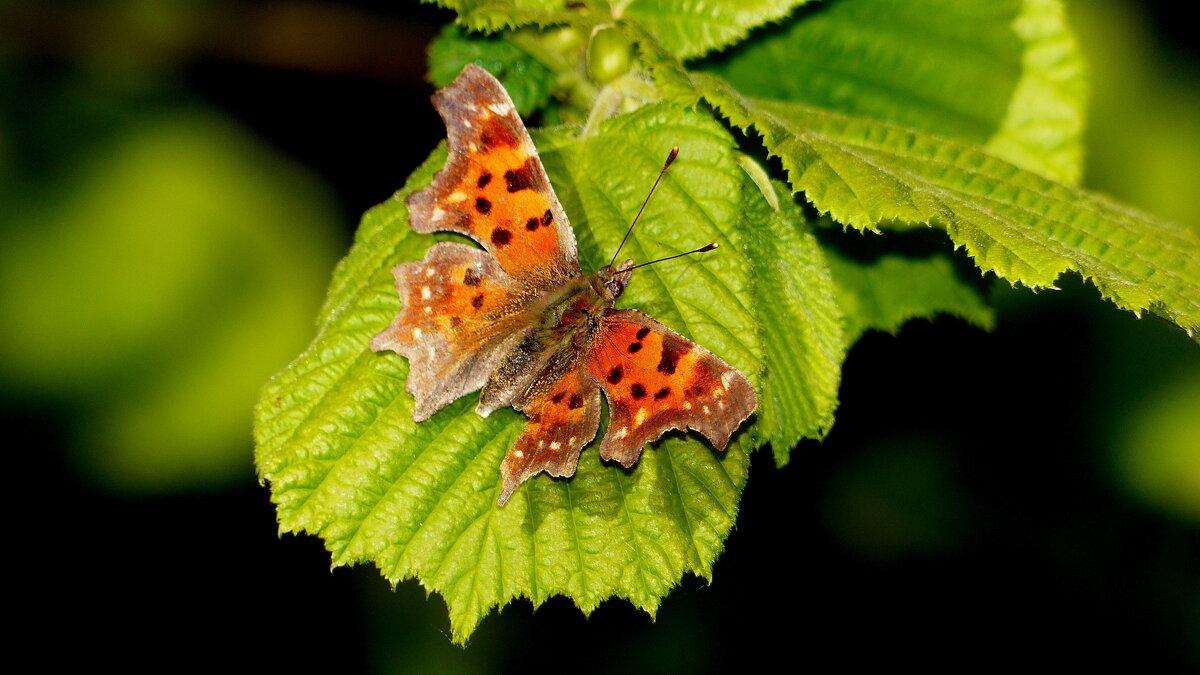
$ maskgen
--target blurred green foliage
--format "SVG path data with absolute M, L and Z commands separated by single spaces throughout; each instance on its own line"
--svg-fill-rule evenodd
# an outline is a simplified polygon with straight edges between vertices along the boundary
M 337 220 L 328 191 L 304 171 L 213 110 L 192 103 L 167 110 L 127 109 L 125 122 L 88 148 L 82 157 L 60 158 L 58 175 L 7 208 L 0 260 L 0 354 L 5 388 L 18 395 L 34 395 L 67 405 L 75 412 L 74 443 L 79 469 L 96 481 L 118 491 L 155 492 L 181 488 L 208 489 L 248 478 L 249 412 L 260 384 L 311 337 L 312 319 L 335 255 Z

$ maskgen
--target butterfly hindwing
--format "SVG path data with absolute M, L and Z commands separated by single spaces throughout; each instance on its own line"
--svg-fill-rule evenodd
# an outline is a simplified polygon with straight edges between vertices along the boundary
M 724 449 L 731 435 L 758 406 L 752 385 L 743 374 L 710 352 L 639 311 L 608 309 L 605 313 L 599 337 L 594 341 L 585 366 L 604 390 L 609 404 L 609 426 L 600 448 L 602 458 L 615 460 L 628 468 L 637 461 L 645 445 L 672 429 L 692 429 L 704 434 L 717 449 Z
M 518 284 L 507 275 L 492 256 L 476 248 L 462 244 L 443 242 L 432 247 L 421 262 L 400 263 L 392 270 L 403 306 L 389 327 L 373 338 L 370 346 L 374 351 L 391 350 L 407 357 L 410 364 L 406 390 L 415 396 L 414 420 L 423 421 L 450 402 L 483 386 L 501 358 L 510 350 L 521 306 Z
M 501 472 L 503 483 L 498 502 L 502 506 L 522 482 L 542 471 L 558 477 L 570 476 L 574 474 L 582 448 L 594 439 L 600 419 L 600 398 L 598 384 L 576 365 L 533 400 L 517 406 L 529 416 L 529 421 L 502 463 Z
M 435 106 L 447 125 L 449 158 L 429 187 L 410 196 L 407 200 L 412 228 L 422 233 L 443 230 L 464 233 L 485 247 L 514 279 L 537 288 L 548 288 L 580 274 L 574 233 L 547 177 L 536 150 L 507 92 L 489 73 L 474 65 L 468 65 L 455 81 L 432 98 Z

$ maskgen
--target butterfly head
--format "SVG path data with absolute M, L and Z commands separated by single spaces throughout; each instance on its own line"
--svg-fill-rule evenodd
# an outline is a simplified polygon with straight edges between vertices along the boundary
M 619 264 L 615 268 L 611 265 L 606 265 L 596 273 L 597 289 L 601 294 L 607 306 L 611 306 L 624 291 L 630 279 L 634 265 L 634 261 L 630 259 Z

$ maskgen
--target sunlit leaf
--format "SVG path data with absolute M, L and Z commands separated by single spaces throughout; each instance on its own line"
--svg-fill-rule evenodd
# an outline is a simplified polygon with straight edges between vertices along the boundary
M 978 145 L 1019 166 L 1072 184 L 1080 178 L 1085 100 L 1081 58 L 1060 3 L 1052 0 L 999 0 L 987 2 L 959 2 L 955 0 L 852 0 L 820 4 L 780 29 L 745 44 L 703 68 L 723 77 L 744 96 L 788 101 L 888 122 Z
M 782 208 L 775 212 L 757 190 L 748 190 L 745 205 L 749 250 L 756 281 L 756 297 L 768 365 L 760 394 L 762 412 L 756 429 L 771 443 L 778 466 L 787 463 L 792 446 L 802 438 L 821 438 L 832 425 L 843 361 L 848 343 L 843 334 L 842 313 L 827 260 L 803 215 L 795 206 L 785 186 L 772 184 Z
M 1099 288 L 1101 295 L 1121 308 L 1138 312 L 1149 310 L 1181 326 L 1192 336 L 1200 325 L 1200 238 L 1190 229 L 1159 221 L 1095 194 L 1053 182 L 1023 170 L 971 146 L 881 122 L 796 104 L 745 98 L 713 75 L 696 74 L 693 79 L 701 93 L 738 127 L 758 132 L 769 152 L 781 158 L 792 187 L 840 223 L 866 229 L 894 225 L 928 223 L 945 229 L 954 243 L 964 247 L 981 269 L 1034 288 L 1051 286 L 1063 271 L 1076 271 Z

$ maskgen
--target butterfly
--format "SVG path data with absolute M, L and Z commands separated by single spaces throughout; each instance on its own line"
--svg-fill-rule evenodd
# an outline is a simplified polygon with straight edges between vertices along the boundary
M 421 261 L 397 264 L 392 271 L 403 307 L 393 321 L 369 343 L 373 351 L 391 350 L 409 359 L 406 391 L 415 397 L 413 420 L 422 422 L 459 397 L 481 389 L 476 411 L 483 416 L 510 405 L 530 418 L 502 463 L 498 504 L 503 506 L 522 482 L 543 471 L 558 477 L 573 476 L 583 447 L 595 439 L 601 415 L 601 391 L 608 401 L 609 425 L 600 445 L 600 456 L 629 468 L 637 462 L 644 447 L 670 429 L 697 430 L 722 450 L 732 434 L 757 408 L 756 392 L 745 376 L 720 358 L 641 312 L 613 307 L 632 277 L 633 260 L 583 275 L 578 259 L 575 236 L 526 129 L 504 87 L 485 70 L 472 64 L 431 99 L 448 130 L 448 160 L 429 186 L 406 197 L 411 228 L 420 233 L 447 231 L 466 235 L 484 248 L 449 241 L 433 245 Z

